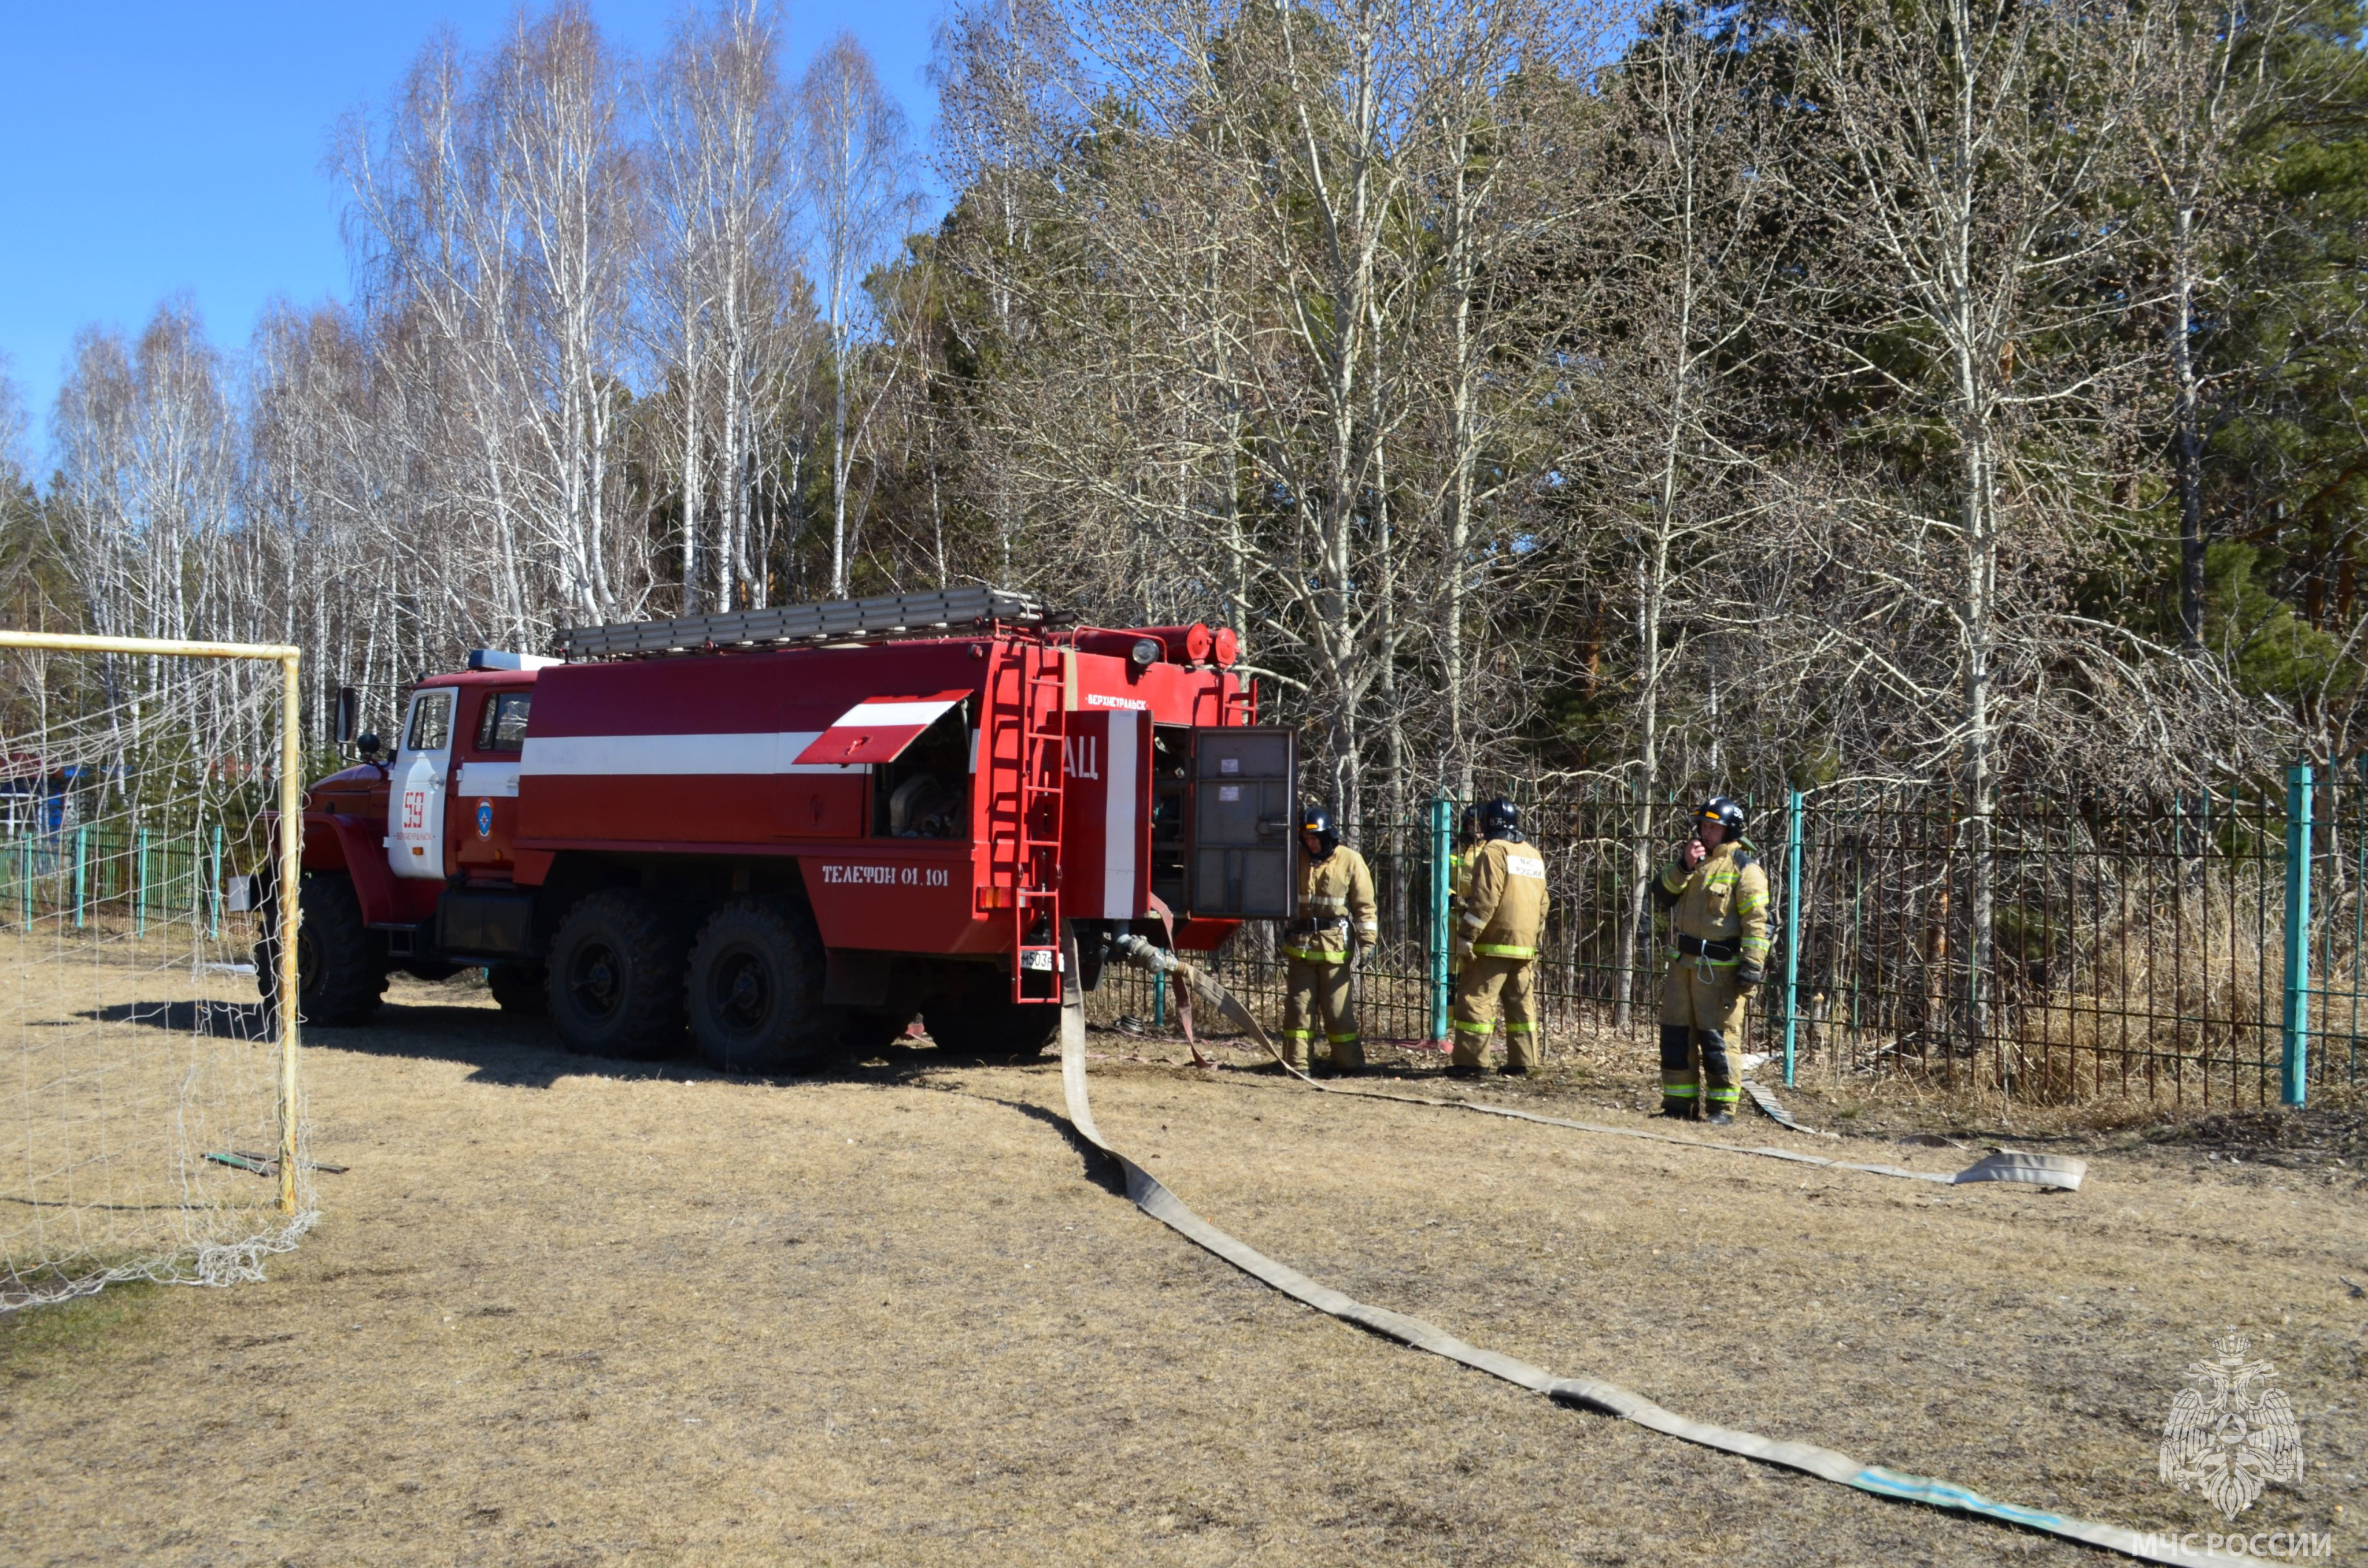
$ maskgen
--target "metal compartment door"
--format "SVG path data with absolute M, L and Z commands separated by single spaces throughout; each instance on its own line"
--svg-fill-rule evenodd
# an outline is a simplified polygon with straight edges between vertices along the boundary
M 1282 727 L 1203 727 L 1192 731 L 1187 826 L 1187 914 L 1195 917 L 1234 919 L 1288 918 L 1294 911 L 1297 883 L 1297 840 L 1293 829 L 1297 798 L 1295 733 Z

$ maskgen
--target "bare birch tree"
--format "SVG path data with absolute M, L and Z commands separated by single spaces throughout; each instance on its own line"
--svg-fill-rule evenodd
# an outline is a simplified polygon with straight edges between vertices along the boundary
M 1829 112 L 1838 174 L 1821 196 L 1857 247 L 1826 274 L 1848 298 L 1830 297 L 1814 332 L 1845 374 L 1863 381 L 1894 420 L 1927 430 L 1937 448 L 1930 483 L 1905 488 L 1881 528 L 1907 548 L 1919 576 L 1932 546 L 1953 552 L 1953 568 L 1920 577 L 1917 609 L 1945 616 L 1953 631 L 1953 701 L 1927 733 L 1931 755 L 1952 756 L 1964 811 L 1962 844 L 1975 872 L 1967 908 L 1970 1037 L 1985 1038 L 1991 936 L 1990 826 L 2001 769 L 2001 739 L 2029 686 L 2013 667 L 2042 627 L 2009 608 L 2043 578 L 2000 576 L 2009 551 L 2036 564 L 2082 528 L 2081 505 L 2104 478 L 2095 459 L 2111 448 L 2100 428 L 2126 369 L 2106 328 L 2137 301 L 2107 284 L 2128 241 L 2109 203 L 2127 136 L 2126 106 L 2111 89 L 2124 28 L 2112 14 L 1984 0 L 1912 0 L 1904 6 L 1849 5 L 1837 10 L 1804 59 L 1808 88 Z
M 1613 978 L 1615 1018 L 1624 1024 L 1645 915 L 1658 800 L 1670 782 L 1664 754 L 1679 649 L 1671 644 L 1672 624 L 1691 621 L 1705 631 L 1725 577 L 1720 560 L 1767 521 L 1762 451 L 1738 442 L 1740 392 L 1767 324 L 1769 284 L 1783 256 L 1770 235 L 1785 194 L 1777 130 L 1737 79 L 1742 62 L 1724 18 L 1676 5 L 1655 12 L 1610 78 L 1605 93 L 1624 188 L 1605 194 L 1622 222 L 1606 224 L 1603 275 L 1620 324 L 1589 335 L 1603 366 L 1599 392 L 1580 404 L 1581 472 L 1596 482 L 1605 538 L 1620 540 L 1636 647 L 1627 730 L 1631 753 L 1623 779 L 1637 803 Z
M 854 348 L 870 312 L 863 285 L 868 273 L 893 256 L 917 208 L 908 141 L 902 112 L 881 88 L 868 54 L 850 34 L 842 33 L 826 45 L 809 68 L 798 90 L 803 171 L 823 319 L 828 335 L 832 384 L 831 455 L 831 594 L 842 597 L 848 591 L 851 532 L 848 499 L 857 456 L 871 415 L 893 383 L 898 366 L 893 355 L 867 364 Z
M 727 608 L 738 602 L 739 585 L 755 580 L 762 602 L 763 557 L 755 534 L 763 432 L 776 425 L 791 386 L 810 369 L 803 338 L 795 330 L 796 228 L 801 175 L 779 63 L 780 22 L 746 0 L 712 17 L 686 17 L 655 80 L 651 116 L 655 203 L 663 220 L 652 283 L 653 347 L 659 363 L 669 365 L 680 429 L 677 479 L 682 494 L 683 605 L 688 614 L 710 601 Z M 715 517 L 712 551 L 702 553 L 710 494 Z
M 2149 274 L 2161 293 L 2162 352 L 2171 403 L 2170 455 L 2179 521 L 2178 616 L 2181 650 L 2191 659 L 2203 655 L 2205 545 L 2203 453 L 2208 388 L 2197 345 L 2227 285 L 2216 264 L 2239 236 L 2247 214 L 2235 167 L 2245 140 L 2277 106 L 2278 87 L 2268 74 L 2264 40 L 2282 28 L 2283 17 L 2274 4 L 2266 11 L 2241 5 L 2192 5 L 2173 2 L 2139 8 L 2118 56 L 2117 96 L 2129 106 L 2128 134 L 2135 147 L 2136 171 L 2155 211 L 2148 225 L 2157 256 Z

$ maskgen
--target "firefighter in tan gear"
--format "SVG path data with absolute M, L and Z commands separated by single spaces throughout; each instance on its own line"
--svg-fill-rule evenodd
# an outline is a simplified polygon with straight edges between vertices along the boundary
M 1519 830 L 1517 807 L 1500 797 L 1479 806 L 1478 827 L 1483 840 L 1468 857 L 1469 874 L 1457 929 L 1460 967 L 1450 1018 L 1453 1047 L 1450 1074 L 1473 1077 L 1483 1072 L 1500 994 L 1505 1016 L 1508 1057 L 1502 1072 L 1516 1076 L 1534 1072 L 1538 1064 L 1533 974 L 1537 948 L 1548 903 L 1543 859 Z
M 1662 1116 L 1691 1119 L 1700 1114 L 1705 1089 L 1709 1123 L 1731 1124 L 1741 1088 L 1728 1051 L 1739 1048 L 1747 1002 L 1763 978 L 1770 949 L 1770 897 L 1767 873 L 1743 842 L 1744 812 L 1735 801 L 1719 796 L 1705 803 L 1695 815 L 1695 832 L 1654 884 L 1655 902 L 1670 910 L 1671 966 L 1667 976 L 1661 1024 Z
M 1320 1028 L 1328 1042 L 1331 1071 L 1349 1075 L 1364 1071 L 1364 1057 L 1350 991 L 1352 943 L 1370 949 L 1378 939 L 1377 904 L 1372 873 L 1360 852 L 1340 843 L 1329 812 L 1312 806 L 1301 815 L 1300 829 L 1303 850 L 1299 915 L 1286 929 L 1287 983 L 1282 1050 L 1289 1064 L 1304 1071 L 1310 1066 L 1310 1046 Z

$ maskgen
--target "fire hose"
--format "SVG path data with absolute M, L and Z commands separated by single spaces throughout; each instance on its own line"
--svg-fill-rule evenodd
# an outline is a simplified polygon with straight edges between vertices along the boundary
M 2177 1540 L 1998 1501 L 1948 1483 L 1873 1466 L 1819 1445 L 1778 1440 L 1681 1416 L 1625 1388 L 1595 1378 L 1560 1378 L 1518 1358 L 1471 1345 L 1420 1319 L 1367 1304 L 1313 1280 L 1207 1222 L 1156 1178 L 1109 1143 L 1094 1121 L 1088 1096 L 1085 1020 L 1075 934 L 1069 936 L 1064 958 L 1060 1043 L 1065 1109 L 1076 1132 L 1121 1165 L 1129 1199 L 1145 1213 L 1259 1281 L 1324 1313 L 1568 1404 L 1616 1415 L 1673 1437 L 1798 1471 L 1872 1494 L 1999 1521 L 2109 1550 L 2140 1560 L 2169 1564 L 2235 1563 L 2242 1559 L 2216 1551 L 2186 1550 Z M 1112 956 L 1142 968 L 1173 974 L 1201 994 L 1281 1062 L 1281 1056 L 1255 1017 L 1229 991 L 1191 962 L 1133 936 L 1121 936 L 1112 945 Z M 1578 1130 L 1732 1150 L 1731 1145 L 1600 1127 L 1499 1108 L 1319 1084 L 1283 1062 L 1286 1069 L 1317 1090 L 1444 1108 L 1474 1109 Z M 1749 1150 L 1817 1165 L 1942 1181 L 2002 1180 L 2077 1187 L 2080 1173 L 2011 1163 L 1988 1175 L 1948 1177 L 1820 1159 L 1786 1151 Z M 2054 1157 L 2023 1155 L 2021 1161 L 2048 1161 Z

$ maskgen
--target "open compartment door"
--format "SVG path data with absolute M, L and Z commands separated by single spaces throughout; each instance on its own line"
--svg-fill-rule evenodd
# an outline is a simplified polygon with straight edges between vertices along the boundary
M 1298 846 L 1293 828 L 1297 797 L 1295 735 L 1284 727 L 1201 727 L 1192 730 L 1186 823 L 1187 915 L 1201 918 L 1235 919 L 1287 918 L 1295 911 Z
M 893 762 L 947 711 L 973 693 L 958 689 L 923 697 L 879 697 L 867 699 L 848 710 L 793 758 L 793 766 L 879 766 Z

